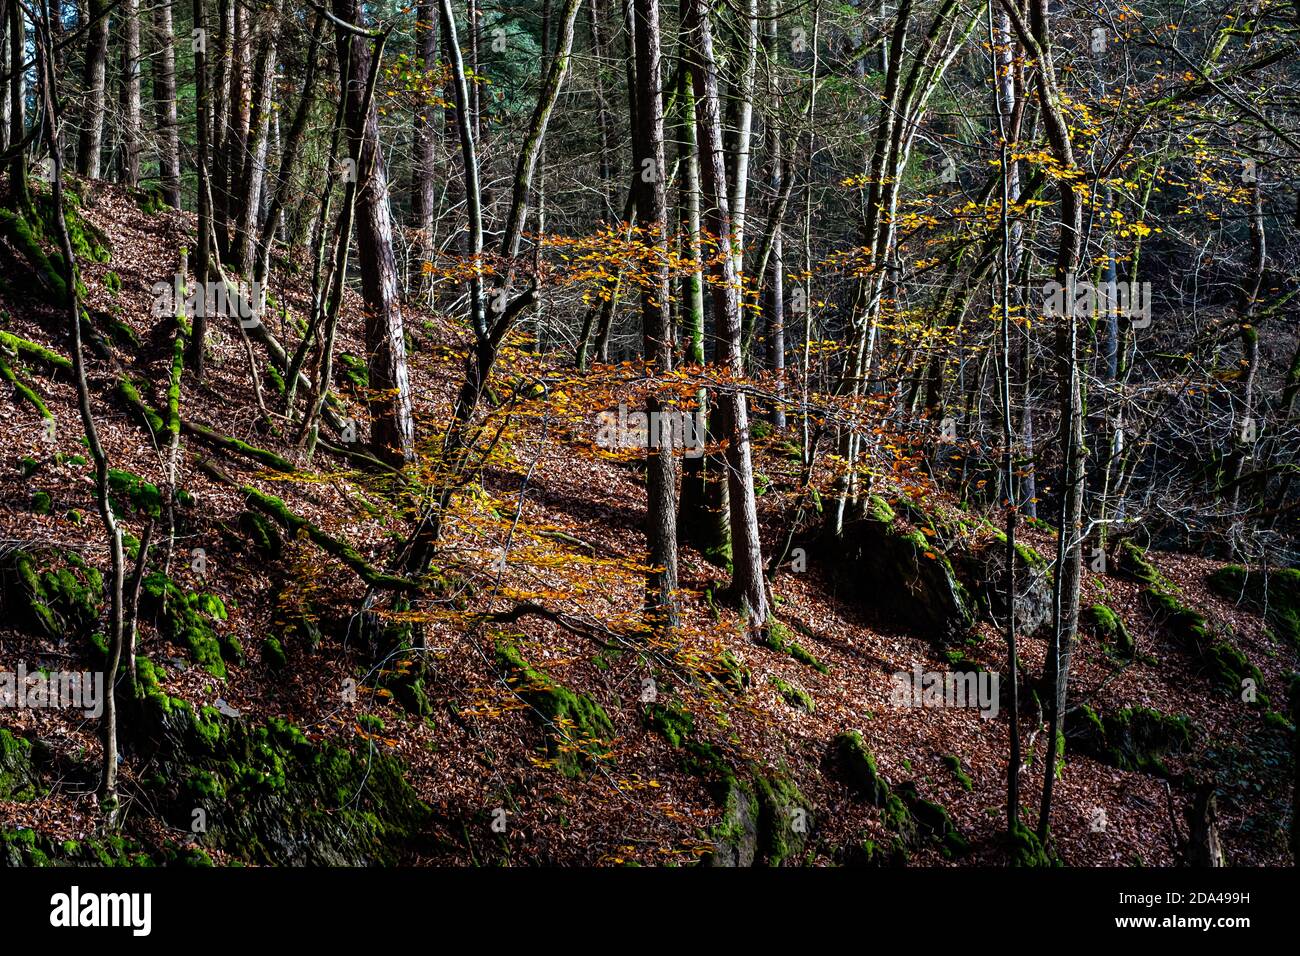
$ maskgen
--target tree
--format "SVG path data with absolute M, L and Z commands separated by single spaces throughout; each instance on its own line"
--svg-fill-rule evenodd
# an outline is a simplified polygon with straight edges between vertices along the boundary
M 160 181 L 163 200 L 174 208 L 180 209 L 181 197 L 180 125 L 176 98 L 176 86 L 175 41 L 171 0 L 161 0 L 154 6 L 153 21 L 153 35 L 156 52 L 151 59 L 151 73 L 156 124 L 160 145 L 159 155 Z
M 755 628 L 765 626 L 769 612 L 755 497 L 747 402 L 744 392 L 733 387 L 719 396 L 718 404 L 724 424 L 721 430 L 727 439 L 728 483 L 733 559 L 732 591 Z M 690 67 L 696 100 L 697 124 L 701 140 L 701 172 L 705 209 L 703 218 L 708 232 L 721 244 L 731 243 L 733 234 L 728 205 L 727 181 L 710 13 L 704 0 L 689 0 L 684 28 L 689 37 Z M 738 375 L 744 372 L 738 278 L 733 257 L 724 255 L 713 257 L 713 312 L 722 330 L 726 367 Z
M 350 72 L 340 77 L 345 90 L 349 150 L 357 175 L 356 236 L 366 318 L 365 337 L 370 388 L 371 444 L 377 457 L 399 464 L 414 457 L 415 439 L 398 274 L 392 246 L 393 230 L 384 160 L 379 143 L 378 114 L 372 97 L 368 99 L 367 90 L 373 88 L 378 60 L 360 40 L 368 34 L 348 26 L 360 27 L 357 0 L 333 0 L 332 7 L 336 22 L 336 42 L 339 64 L 350 64 Z
M 641 299 L 645 359 L 652 374 L 662 375 L 673 370 L 673 341 L 667 312 L 670 298 L 667 233 L 668 221 L 665 183 L 664 118 L 661 90 L 659 6 L 657 0 L 635 0 L 635 37 L 637 89 L 637 127 L 635 131 L 635 168 L 639 170 L 640 196 L 637 205 L 639 231 L 651 258 L 644 270 Z M 648 452 L 647 525 L 651 566 L 648 607 L 668 628 L 678 624 L 676 515 L 677 507 L 677 466 L 670 425 L 660 428 L 660 434 L 652 437 Z M 671 422 L 674 411 L 651 392 L 647 409 L 650 421 Z
M 105 106 L 106 69 L 109 35 L 109 5 L 103 0 L 87 0 L 89 25 L 83 72 L 83 88 L 85 92 L 85 107 L 78 153 L 78 173 L 89 178 L 99 178 L 100 172 Z

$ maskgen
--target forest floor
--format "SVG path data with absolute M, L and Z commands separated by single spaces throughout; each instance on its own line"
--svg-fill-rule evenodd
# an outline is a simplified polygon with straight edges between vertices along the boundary
M 220 595 L 229 615 L 216 627 L 239 638 L 246 654 L 223 681 L 192 662 L 148 621 L 142 622 L 139 651 L 159 663 L 166 692 L 199 705 L 222 701 L 245 721 L 283 715 L 317 738 L 363 736 L 399 759 L 412 786 L 435 811 L 436 847 L 409 860 L 418 864 L 686 864 L 705 855 L 725 811 L 716 791 L 646 718 L 645 687 L 691 712 L 696 733 L 740 765 L 750 763 L 789 775 L 811 808 L 811 834 L 801 862 L 843 863 L 845 847 L 891 839 L 881 810 L 852 793 L 827 757 L 837 734 L 857 730 L 889 782 L 914 781 L 921 796 L 944 806 L 971 849 L 950 859 L 937 845 L 918 845 L 909 858 L 914 865 L 1003 865 L 1009 721 L 966 708 L 898 708 L 890 702 L 891 674 L 953 669 L 942 648 L 878 612 L 878 594 L 811 554 L 805 571 L 775 578 L 776 614 L 825 672 L 749 638 L 736 612 L 719 597 L 728 575 L 687 545 L 682 554 L 683 623 L 668 645 L 641 654 L 629 637 L 643 602 L 644 486 L 634 466 L 596 448 L 575 424 L 594 412 L 560 356 L 519 355 L 499 380 L 557 369 L 566 384 L 513 419 L 480 492 L 461 497 L 437 564 L 455 591 L 420 602 L 406 616 L 428 646 L 427 714 L 412 713 L 380 686 L 376 671 L 406 666 L 405 661 L 375 661 L 352 625 L 367 588 L 352 570 L 301 538 L 287 540 L 279 561 L 267 560 L 238 531 L 247 496 L 198 467 L 211 458 L 234 480 L 283 499 L 289 508 L 382 566 L 411 516 L 384 503 L 383 481 L 324 451 L 307 464 L 289 436 L 262 428 L 238 328 L 215 323 L 206 382 L 185 381 L 182 416 L 295 461 L 302 470 L 283 474 L 183 435 L 179 486 L 192 496 L 171 554 L 170 573 L 178 582 Z M 1056 851 L 1068 866 L 1172 865 L 1195 778 L 1217 780 L 1220 836 L 1231 865 L 1289 865 L 1290 757 L 1277 757 L 1277 716 L 1221 691 L 1196 657 L 1155 622 L 1131 579 L 1086 572 L 1083 606 L 1103 600 L 1124 619 L 1137 644 L 1133 662 L 1123 663 L 1086 627 L 1076 648 L 1069 696 L 1102 712 L 1141 705 L 1192 721 L 1192 747 L 1164 759 L 1164 774 L 1121 770 L 1070 749 L 1056 785 L 1053 827 Z M 0 550 L 63 548 L 108 567 L 70 378 L 33 365 L 23 374 L 54 415 L 55 431 L 11 389 L 0 400 L 7 438 L 0 459 Z M 81 262 L 91 314 L 117 317 L 138 336 L 139 346 L 114 340 L 115 357 L 156 407 L 163 407 L 171 360 L 170 319 L 152 315 L 154 283 L 171 281 L 189 225 L 179 214 L 143 211 L 135 197 L 114 187 L 94 186 L 82 214 L 108 237 L 109 262 Z M 499 666 L 495 645 L 507 636 L 549 678 L 600 703 L 614 726 L 610 747 L 574 778 L 545 755 L 543 731 Z M 1273 707 L 1284 712 L 1288 675 L 1297 669 L 1296 649 L 1270 633 L 1258 615 L 1212 592 L 1205 580 L 1220 563 L 1199 556 L 1152 553 L 1150 557 L 1188 605 L 1206 615 L 1259 668 Z M 459 377 L 463 333 L 439 317 L 407 310 L 418 433 L 440 436 Z M 111 466 L 166 486 L 167 450 L 113 394 L 117 372 L 87 349 L 97 419 Z M 33 801 L 0 802 L 0 828 L 34 827 L 59 839 L 83 838 L 97 813 L 89 786 L 68 782 Z M 65 710 L 0 711 L 0 727 L 45 742 L 69 760 L 98 760 L 97 723 Z M 66 313 L 8 275 L 0 289 L 0 328 L 67 355 Z M 87 658 L 75 641 L 22 634 L 0 618 L 0 667 L 75 667 Z M 766 548 L 776 547 L 788 521 L 780 494 L 796 477 L 775 436 L 758 445 L 756 469 L 773 480 L 759 504 Z M 127 830 L 146 845 L 169 836 L 141 797 L 143 768 L 127 750 L 122 765 Z M 273 285 L 267 326 L 283 343 L 297 340 L 282 310 L 301 316 L 308 303 L 307 282 L 300 276 Z M 1024 710 L 1021 723 L 1032 758 L 1021 779 L 1026 820 L 1036 820 L 1046 737 Z M 1004 639 L 987 621 L 962 652 L 988 670 L 1005 671 Z M 749 683 L 740 693 L 699 679 L 726 651 L 749 670 Z M 361 356 L 362 310 L 349 293 L 338 349 Z M 553 611 L 492 625 L 472 616 L 505 610 L 530 601 Z M 1020 666 L 1034 675 L 1044 667 L 1045 640 L 1024 639 Z M 289 616 L 304 613 L 321 625 L 318 643 L 285 627 Z M 267 659 L 266 637 L 282 640 L 288 666 Z M 1028 539 L 1046 555 L 1055 547 L 1049 532 L 1032 531 Z M 201 576 L 192 563 L 197 548 L 206 556 Z M 268 405 L 279 396 L 263 373 Z M 170 550 L 161 531 L 155 562 Z M 788 689 L 806 691 L 810 713 Z M 492 827 L 504 808 L 506 833 Z M 937 492 L 932 507 L 954 508 Z

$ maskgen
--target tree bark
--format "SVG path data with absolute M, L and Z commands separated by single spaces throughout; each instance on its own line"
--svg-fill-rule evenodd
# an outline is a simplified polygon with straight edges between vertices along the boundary
M 747 403 L 744 392 L 732 386 L 718 397 L 727 440 L 728 484 L 731 521 L 733 573 L 732 590 L 753 627 L 764 627 L 769 613 L 756 509 Z M 701 157 L 701 177 L 706 207 L 704 217 L 708 230 L 721 245 L 732 241 L 716 67 L 708 0 L 689 0 L 685 28 L 690 38 L 690 68 L 695 90 Z M 714 316 L 726 348 L 726 369 L 739 377 L 743 372 L 742 334 L 737 273 L 733 256 L 718 255 L 712 265 Z
M 154 33 L 157 52 L 151 63 L 151 71 L 156 121 L 160 143 L 159 158 L 161 188 L 164 201 L 177 210 L 181 205 L 181 177 L 178 110 L 176 98 L 175 43 L 172 8 L 172 0 L 160 0 L 154 8 Z
M 89 0 L 89 16 L 91 20 L 88 31 L 83 73 L 83 88 L 85 92 L 85 111 L 78 152 L 78 173 L 92 179 L 100 177 L 102 142 L 105 106 L 106 65 L 109 36 L 109 16 L 107 0 Z
M 373 99 L 367 104 L 366 92 L 371 72 L 372 53 L 363 40 L 338 27 L 336 40 L 340 65 L 349 63 L 348 46 L 352 46 L 350 75 L 340 77 L 345 89 L 349 150 L 356 163 L 357 187 L 355 227 L 363 297 L 366 311 L 365 330 L 370 390 L 371 442 L 376 457 L 396 465 L 414 459 L 414 427 L 397 268 L 392 246 L 392 224 L 384 160 L 379 145 L 378 113 Z M 332 0 L 334 15 L 344 22 L 359 26 L 357 0 Z
M 652 258 L 642 269 L 641 307 L 643 326 L 644 357 L 652 374 L 666 374 L 673 369 L 673 345 L 668 313 L 670 297 L 667 238 L 666 175 L 658 0 L 634 0 L 638 119 L 634 137 L 636 168 L 641 171 L 637 219 L 643 241 L 652 252 Z M 670 425 L 651 432 L 648 454 L 647 527 L 651 568 L 647 591 L 647 607 L 657 625 L 671 628 L 678 624 L 676 589 L 678 585 L 676 525 L 677 491 L 677 458 L 669 438 L 676 433 Z M 650 422 L 671 420 L 676 410 L 651 393 L 647 408 Z

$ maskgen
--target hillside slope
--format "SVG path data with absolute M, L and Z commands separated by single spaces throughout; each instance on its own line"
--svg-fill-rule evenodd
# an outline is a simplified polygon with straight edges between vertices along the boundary
M 592 444 L 591 415 L 616 403 L 631 374 L 614 367 L 578 381 L 559 358 L 512 351 L 497 380 L 517 395 L 482 483 L 459 498 L 432 581 L 402 602 L 362 579 L 386 567 L 412 516 L 397 479 L 324 447 L 307 463 L 280 415 L 264 428 L 237 328 L 213 327 L 208 380 L 183 382 L 175 539 L 166 525 L 169 443 L 122 394 L 126 379 L 151 409 L 166 409 L 173 320 L 153 315 L 155 283 L 171 281 L 188 226 L 182 215 L 145 210 L 132 194 L 96 184 L 79 204 L 86 223 L 102 233 L 103 261 L 81 261 L 89 312 L 113 359 L 87 349 L 96 410 L 125 522 L 137 538 L 151 515 L 157 521 L 141 608 L 138 691 L 123 717 L 121 839 L 99 831 L 93 793 L 98 764 L 97 721 L 63 708 L 0 709 L 0 861 L 381 862 L 524 865 L 717 863 L 1003 865 L 1013 857 L 1003 842 L 1008 711 L 986 720 L 975 707 L 899 707 L 890 699 L 896 672 L 1006 671 L 1005 643 L 975 593 L 990 582 L 996 532 L 940 494 L 879 482 L 880 513 L 853 526 L 855 552 L 841 553 L 801 531 L 807 569 L 787 568 L 774 581 L 779 626 L 765 644 L 754 640 L 721 593 L 728 575 L 690 547 L 683 550 L 684 626 L 664 640 L 641 631 L 644 489 L 635 464 Z M 1071 736 L 1057 785 L 1053 830 L 1060 859 L 1076 866 L 1171 865 L 1198 784 L 1217 783 L 1219 836 L 1232 865 L 1288 865 L 1293 736 L 1286 695 L 1298 648 L 1226 588 L 1208 586 L 1220 563 L 1196 556 L 1142 553 L 1131 545 L 1085 582 L 1084 608 L 1103 604 L 1125 622 L 1132 650 L 1098 624 L 1082 629 L 1071 686 Z M 108 567 L 72 384 L 57 360 L 5 340 L 3 358 L 52 418 L 15 387 L 0 396 L 6 436 L 0 460 L 1 669 L 97 670 L 101 603 L 93 574 Z M 459 374 L 460 331 L 443 316 L 407 313 L 420 434 L 439 436 Z M 21 251 L 3 239 L 0 329 L 66 359 L 65 315 Z M 769 481 L 759 506 L 769 547 L 785 534 L 799 472 L 780 434 L 759 441 L 757 468 Z M 976 623 L 960 640 L 925 633 L 919 612 L 933 612 L 933 567 L 950 559 Z M 309 287 L 301 275 L 272 289 L 267 326 L 280 342 L 295 342 Z M 1033 759 L 1022 780 L 1027 820 L 1034 820 L 1045 744 L 1026 685 L 1020 723 Z M 922 532 L 916 580 L 878 560 Z M 352 365 L 337 364 L 340 415 L 362 415 Z M 338 348 L 362 355 L 360 303 L 347 302 Z M 267 351 L 253 343 L 266 404 L 282 411 Z M 1043 669 L 1045 637 L 1024 637 L 1020 664 L 1031 679 Z M 1055 536 L 1044 526 L 1027 531 L 1029 546 L 1050 557 Z M 1243 701 L 1243 674 L 1263 693 Z M 1046 575 L 1029 553 L 1026 571 Z

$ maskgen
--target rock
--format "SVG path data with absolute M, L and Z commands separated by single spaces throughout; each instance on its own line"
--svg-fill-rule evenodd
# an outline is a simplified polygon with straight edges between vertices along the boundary
M 714 849 L 707 861 L 711 867 L 748 867 L 753 865 L 758 851 L 758 831 L 759 805 L 751 787 L 733 778 L 726 786 L 723 820 L 713 829 Z
M 1031 546 L 1018 541 L 1016 545 L 1016 581 L 1015 624 L 1018 636 L 1042 638 L 1050 633 L 1053 620 L 1054 602 L 1051 563 Z M 1006 535 L 998 530 L 993 538 L 981 547 L 962 551 L 954 561 L 982 608 L 1000 628 L 1005 626 L 1006 612 Z
M 1171 717 L 1149 707 L 1132 707 L 1100 715 L 1084 703 L 1075 718 L 1066 723 L 1066 738 L 1082 752 L 1106 764 L 1125 770 L 1146 772 L 1165 775 L 1163 756 L 1183 752 L 1191 745 L 1192 725 L 1186 717 Z
M 968 637 L 975 623 L 970 598 L 939 542 L 927 535 L 925 528 L 936 534 L 935 528 L 924 524 L 907 529 L 884 498 L 871 496 L 864 517 L 847 523 L 831 547 L 837 576 L 850 592 L 869 599 L 892 619 L 916 629 L 939 644 L 957 643 Z M 910 518 L 919 517 L 914 508 Z

